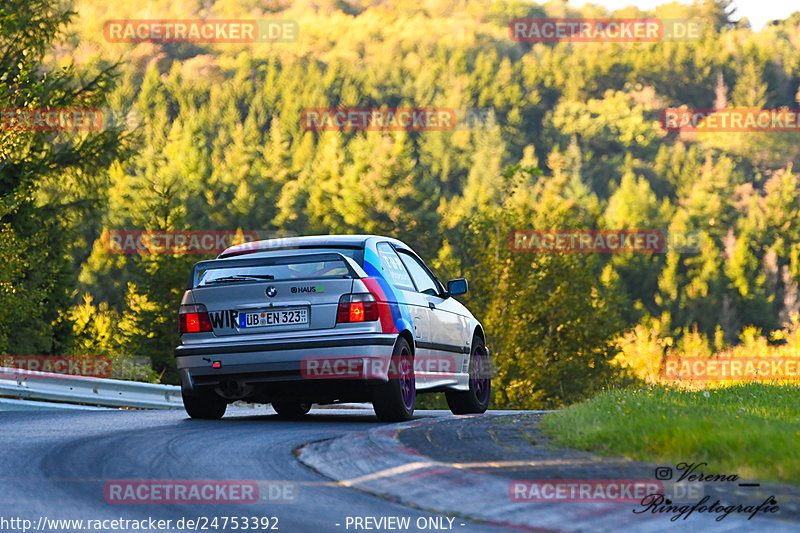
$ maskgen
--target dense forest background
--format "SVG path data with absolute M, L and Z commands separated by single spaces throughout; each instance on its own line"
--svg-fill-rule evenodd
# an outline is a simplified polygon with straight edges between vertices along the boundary
M 369 1 L 157 0 L 75 1 L 71 16 L 54 0 L 10 0 L 0 11 L 0 65 L 9 69 L 0 79 L 1 106 L 89 102 L 131 118 L 126 125 L 95 133 L 0 132 L 0 294 L 0 354 L 99 354 L 123 363 L 136 357 L 149 359 L 153 370 L 133 377 L 176 382 L 171 350 L 178 344 L 177 308 L 191 264 L 203 255 L 110 255 L 101 239 L 107 230 L 256 230 L 286 234 L 375 233 L 399 237 L 420 252 L 443 280 L 463 275 L 471 281 L 465 301 L 486 327 L 496 366 L 495 407 L 553 407 L 581 399 L 602 388 L 644 377 L 668 352 L 712 354 L 736 345 L 768 348 L 794 338 L 800 306 L 800 184 L 793 168 L 800 158 L 800 135 L 793 133 L 666 133 L 657 122 L 664 107 L 800 107 L 800 12 L 754 33 L 726 0 L 699 1 L 693 5 L 668 4 L 646 13 L 633 8 L 610 13 L 598 7 L 574 8 L 563 2 L 427 0 Z M 103 22 L 121 18 L 275 18 L 298 21 L 297 42 L 237 44 L 115 44 L 104 41 Z M 521 17 L 611 17 L 695 18 L 703 21 L 703 37 L 697 42 L 624 43 L 517 43 L 509 38 L 508 22 Z M 509 232 L 528 228 L 659 228 L 703 234 L 699 253 L 633 254 L 521 254 L 510 251 Z M 302 129 L 299 116 L 305 107 L 440 107 L 481 110 L 486 119 L 449 132 L 315 132 Z M 19 36 L 37 33 L 39 45 L 20 48 Z M 19 87 L 35 88 L 22 98 Z

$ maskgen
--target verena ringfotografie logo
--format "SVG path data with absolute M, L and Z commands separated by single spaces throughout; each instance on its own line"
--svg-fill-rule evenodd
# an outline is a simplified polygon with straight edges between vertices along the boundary
M 582 230 L 572 229 L 552 230 L 514 230 L 509 237 L 509 244 L 513 252 L 542 253 L 665 253 L 669 251 L 684 253 L 695 253 L 700 251 L 700 232 L 669 232 L 662 230 L 643 229 L 609 230 Z
M 449 108 L 421 107 L 419 108 L 306 108 L 302 110 L 300 119 L 302 129 L 309 131 L 442 131 L 454 129 L 456 124 L 456 110 Z
M 59 356 L 53 355 L 2 355 L 0 359 L 0 379 L 18 380 L 23 379 L 28 380 L 49 378 L 54 377 L 38 373 L 58 374 L 58 378 L 70 378 L 87 377 L 108 378 L 111 374 L 111 363 L 109 358 L 104 356 L 82 355 Z
M 760 513 L 767 514 L 777 513 L 780 509 L 773 493 L 765 498 L 761 494 L 756 496 L 759 500 L 741 501 L 747 489 L 759 487 L 759 483 L 740 482 L 739 476 L 735 474 L 715 473 L 704 472 L 701 468 L 709 466 L 706 462 L 695 463 L 681 462 L 674 469 L 670 466 L 660 466 L 655 469 L 655 478 L 666 487 L 671 486 L 674 490 L 646 495 L 641 501 L 639 507 L 633 510 L 634 514 L 642 515 L 646 514 L 668 516 L 670 521 L 686 520 L 695 513 L 713 516 L 716 522 L 720 522 L 732 514 L 745 516 L 750 521 Z M 705 487 L 712 485 L 728 485 L 734 492 L 722 500 L 705 494 Z M 676 469 L 679 474 L 677 481 L 672 481 Z M 677 501 L 683 498 L 686 502 Z
M 409 376 L 412 369 L 416 379 L 442 379 L 469 372 L 469 360 L 465 357 L 461 358 L 445 355 L 416 356 L 411 366 L 406 360 L 399 361 L 389 358 L 355 356 L 312 356 L 304 357 L 301 361 L 301 375 L 307 379 L 399 379 L 405 376 Z M 490 377 L 491 371 L 487 364 L 485 368 L 475 369 L 480 375 Z
M 256 20 L 232 19 L 123 19 L 106 21 L 104 25 L 104 36 L 107 41 L 113 43 L 138 43 L 142 42 L 161 43 L 243 43 L 266 42 L 279 43 L 297 41 L 299 29 L 297 21 L 272 19 Z
M 800 109 L 725 108 L 721 109 L 669 108 L 661 112 L 660 119 L 660 124 L 663 129 L 670 132 L 800 132 Z
M 293 483 L 279 482 L 238 481 L 220 480 L 117 480 L 107 482 L 104 487 L 104 496 L 107 503 L 113 504 L 250 504 L 267 502 L 272 503 L 290 503 L 297 499 L 297 485 Z
M 701 21 L 692 19 L 669 19 L 647 18 L 636 19 L 602 18 L 523 18 L 513 20 L 509 25 L 510 39 L 519 42 L 531 42 L 548 43 L 561 42 L 584 43 L 592 42 L 643 43 L 652 43 L 664 41 L 697 41 L 702 35 L 703 26 Z
M 217 254 L 234 245 L 240 244 L 245 245 L 259 240 L 259 232 L 255 231 L 227 230 L 163 231 L 131 230 L 109 230 L 103 234 L 102 238 L 105 248 L 109 253 L 124 254 Z
M 687 380 L 710 381 L 744 381 L 775 380 L 784 381 L 800 379 L 800 358 L 788 357 L 720 357 L 708 358 L 688 357 L 684 358 L 676 357 L 667 357 L 662 370 L 662 379 L 678 381 Z

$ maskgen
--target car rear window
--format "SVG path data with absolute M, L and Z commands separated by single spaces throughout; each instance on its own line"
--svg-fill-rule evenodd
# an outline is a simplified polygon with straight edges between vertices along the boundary
M 233 266 L 222 261 L 216 266 L 205 269 L 199 275 L 197 287 L 220 284 L 273 281 L 282 281 L 302 279 L 347 278 L 352 276 L 343 259 L 328 259 L 322 260 L 299 257 L 295 260 L 288 258 L 283 259 L 274 264 L 270 264 L 247 266 Z
M 273 257 L 277 253 L 295 250 L 301 250 L 310 253 L 323 253 L 330 252 L 339 253 L 354 260 L 359 266 L 363 267 L 364 255 L 364 251 L 363 247 L 351 246 L 322 246 L 318 244 L 312 245 L 305 245 L 287 248 L 268 248 L 251 252 L 233 255 L 224 255 L 220 257 Z

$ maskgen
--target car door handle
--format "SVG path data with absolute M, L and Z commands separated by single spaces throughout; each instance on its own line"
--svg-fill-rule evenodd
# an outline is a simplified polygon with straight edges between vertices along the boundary
M 434 304 L 432 302 L 428 302 L 429 307 L 430 309 L 434 309 L 436 308 Z

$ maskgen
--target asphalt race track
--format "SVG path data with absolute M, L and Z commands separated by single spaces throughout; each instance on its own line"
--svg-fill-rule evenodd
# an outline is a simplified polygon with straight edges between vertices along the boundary
M 0 465 L 0 532 L 85 532 L 150 531 L 165 533 L 192 531 L 376 532 L 496 532 L 500 531 L 630 533 L 667 533 L 702 530 L 706 533 L 765 531 L 792 533 L 800 527 L 800 488 L 768 482 L 745 487 L 732 483 L 705 483 L 684 494 L 665 485 L 663 492 L 677 495 L 675 504 L 687 507 L 705 497 L 732 506 L 756 503 L 775 498 L 777 514 L 749 517 L 737 512 L 725 517 L 699 511 L 686 520 L 672 511 L 644 512 L 638 501 L 612 501 L 554 498 L 526 501 L 512 499 L 512 490 L 522 479 L 539 482 L 579 480 L 652 480 L 657 465 L 552 446 L 537 426 L 544 412 L 494 411 L 486 414 L 456 417 L 445 411 L 421 411 L 409 423 L 380 424 L 371 409 L 315 409 L 303 421 L 285 421 L 264 408 L 231 407 L 222 421 L 191 421 L 182 410 L 158 411 L 104 409 L 0 411 Z
M 171 527 L 157 531 L 220 531 L 223 517 L 260 518 L 258 523 L 287 533 L 355 531 L 355 518 L 409 517 L 410 531 L 454 531 L 475 532 L 506 531 L 510 529 L 436 515 L 406 507 L 376 496 L 335 484 L 297 461 L 293 451 L 303 444 L 367 430 L 381 425 L 370 410 L 317 410 L 305 421 L 284 421 L 265 411 L 235 407 L 220 421 L 190 421 L 183 411 L 145 411 L 123 410 L 71 411 L 0 411 L 0 441 L 2 445 L 0 480 L 0 531 L 22 531 L 25 525 L 32 531 L 98 531 L 87 527 L 87 520 L 172 520 Z M 120 480 L 254 480 L 262 487 L 272 481 L 276 487 L 293 486 L 289 501 L 249 503 L 108 503 L 104 491 L 108 483 Z M 106 521 L 104 531 L 130 531 L 137 529 Z M 53 525 L 52 519 L 84 520 L 82 529 L 73 524 Z M 253 522 L 234 528 L 231 520 L 225 531 L 253 531 Z M 448 412 L 428 412 L 416 418 L 438 417 L 451 418 Z M 392 530 L 377 527 L 375 522 L 361 522 L 362 530 Z M 206 519 L 218 518 L 216 530 Z M 183 530 L 174 526 L 183 518 Z M 196 521 L 193 528 L 187 527 L 187 520 Z M 416 523 L 426 526 L 417 530 Z

